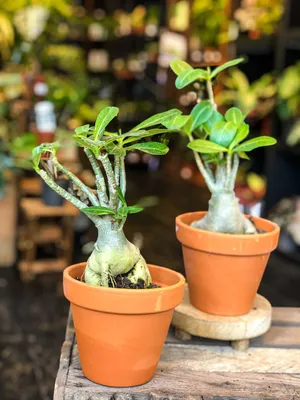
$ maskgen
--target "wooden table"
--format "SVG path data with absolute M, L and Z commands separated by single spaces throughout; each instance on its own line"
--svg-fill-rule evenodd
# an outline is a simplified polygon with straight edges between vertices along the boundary
M 84 377 L 81 370 L 73 327 L 72 318 L 69 317 L 65 341 L 62 350 L 59 369 L 55 385 L 54 400 L 214 400 L 225 399 L 229 400 L 246 399 L 288 399 L 292 400 L 300 399 L 300 308 L 273 308 L 272 327 L 264 336 L 251 340 L 251 347 L 245 352 L 233 350 L 228 343 L 206 339 L 195 338 L 189 342 L 180 342 L 170 331 L 154 378 L 148 383 L 140 387 L 128 388 L 110 388 L 93 383 Z

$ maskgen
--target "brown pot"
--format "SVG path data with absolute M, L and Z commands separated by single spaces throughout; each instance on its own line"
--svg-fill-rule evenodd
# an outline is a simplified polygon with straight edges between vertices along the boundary
M 203 218 L 206 212 L 194 212 L 177 216 L 176 221 L 176 232 L 178 240 L 182 243 L 183 255 L 187 280 L 189 287 L 191 305 L 200 310 L 212 314 L 224 316 L 238 316 L 248 313 L 251 309 L 267 263 L 271 252 L 277 247 L 280 229 L 276 224 L 261 218 L 253 218 L 258 229 L 264 230 L 268 233 L 253 235 L 238 235 L 210 232 L 194 228 L 189 225 L 194 221 Z
M 81 263 L 69 267 L 64 270 L 64 293 L 67 299 L 71 302 L 71 306 L 82 369 L 85 376 L 94 382 L 109 386 L 124 387 L 139 385 L 148 382 L 154 375 L 169 327 L 175 307 L 180 304 L 183 296 L 185 278 L 180 274 L 168 269 L 152 265 L 148 266 L 154 283 L 162 287 L 154 289 L 126 289 L 108 288 L 85 284 L 75 279 L 83 274 L 86 263 Z

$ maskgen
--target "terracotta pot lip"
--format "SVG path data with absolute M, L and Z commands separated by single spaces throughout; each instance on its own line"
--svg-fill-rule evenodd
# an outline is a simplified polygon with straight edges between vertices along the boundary
M 187 229 L 191 231 L 198 232 L 208 235 L 215 236 L 221 238 L 232 238 L 242 240 L 255 238 L 255 234 L 234 234 L 215 232 L 208 231 L 192 227 L 182 220 L 186 217 L 195 216 L 192 222 L 203 217 L 208 211 L 195 211 L 197 212 L 192 212 L 181 214 L 176 217 L 176 225 L 180 225 L 182 228 Z M 265 237 L 272 236 L 279 234 L 280 230 L 279 226 L 275 223 L 263 218 L 259 217 L 253 217 L 254 219 L 261 220 L 265 221 L 273 227 L 273 228 L 270 232 L 260 233 L 259 232 L 259 236 Z M 251 216 L 245 215 L 249 218 Z
M 89 289 L 104 293 L 114 294 L 118 295 L 119 294 L 133 295 L 134 294 L 144 295 L 149 294 L 149 290 L 152 293 L 173 290 L 181 286 L 185 283 L 185 279 L 183 275 L 176 271 L 163 267 L 150 264 L 146 264 L 152 268 L 158 268 L 162 270 L 166 270 L 168 273 L 172 273 L 178 276 L 179 280 L 175 285 L 164 286 L 159 288 L 145 289 L 134 289 L 116 288 L 104 287 L 85 283 L 85 282 L 78 281 L 68 273 L 75 268 L 81 267 L 86 265 L 86 261 L 81 263 L 74 264 L 64 269 L 63 274 L 63 278 L 69 281 L 73 285 L 77 285 L 84 286 Z

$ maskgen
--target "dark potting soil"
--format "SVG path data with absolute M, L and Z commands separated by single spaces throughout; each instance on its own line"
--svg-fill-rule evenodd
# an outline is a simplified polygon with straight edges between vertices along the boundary
M 160 286 L 151 283 L 147 288 L 144 287 L 144 280 L 140 279 L 138 280 L 137 284 L 132 283 L 127 277 L 127 274 L 121 274 L 114 277 L 114 281 L 113 284 L 110 280 L 109 285 L 109 287 L 120 288 L 131 289 L 147 289 L 160 288 Z M 74 278 L 79 281 L 84 282 L 84 278 L 79 277 Z

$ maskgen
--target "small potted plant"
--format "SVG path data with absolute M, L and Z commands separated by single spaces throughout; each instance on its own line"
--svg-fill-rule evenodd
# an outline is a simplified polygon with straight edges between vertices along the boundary
M 106 107 L 98 115 L 95 126 L 86 125 L 76 128 L 74 138 L 78 145 L 82 147 L 91 164 L 96 180 L 96 190 L 89 188 L 59 162 L 56 156 L 58 143 L 41 144 L 33 150 L 33 162 L 35 170 L 51 188 L 86 214 L 98 229 L 98 237 L 92 253 L 87 262 L 67 267 L 64 272 L 64 292 L 71 305 L 82 368 L 86 377 L 95 382 L 110 386 L 130 386 L 142 384 L 150 380 L 154 374 L 175 307 L 181 302 L 183 294 L 184 278 L 178 273 L 169 269 L 147 264 L 137 247 L 128 241 L 123 232 L 123 227 L 128 214 L 137 213 L 143 209 L 138 206 L 128 206 L 125 199 L 126 185 L 124 158 L 127 152 L 139 150 L 149 154 L 160 155 L 167 153 L 168 148 L 164 143 L 142 140 L 167 131 L 156 127 L 179 114 L 179 110 L 172 110 L 152 116 L 127 133 L 113 133 L 106 131 L 106 127 L 118 113 L 118 107 Z M 69 178 L 76 190 L 71 193 L 66 191 L 56 183 L 48 169 L 44 170 L 41 156 L 45 153 L 51 154 L 48 161 L 53 171 L 59 171 Z
M 277 225 L 261 218 L 252 218 L 242 214 L 239 203 L 234 191 L 240 158 L 248 158 L 247 153 L 259 147 L 276 144 L 275 138 L 262 136 L 245 141 L 249 134 L 249 126 L 244 122 L 245 116 L 237 107 L 231 108 L 223 115 L 217 111 L 214 99 L 213 83 L 218 74 L 223 70 L 239 63 L 243 59 L 237 59 L 226 63 L 212 70 L 194 69 L 184 61 L 176 60 L 171 63 L 172 70 L 177 74 L 176 85 L 178 89 L 197 82 L 197 86 L 206 90 L 206 99 L 200 99 L 188 116 L 177 116 L 171 121 L 164 123 L 167 127 L 184 131 L 190 137 L 188 147 L 193 150 L 196 163 L 205 180 L 212 195 L 209 203 L 208 212 L 192 212 L 178 216 L 176 220 L 177 237 L 182 244 L 186 272 L 192 305 L 205 312 L 218 315 L 236 316 L 244 314 L 250 311 L 270 254 L 277 246 L 279 229 Z

